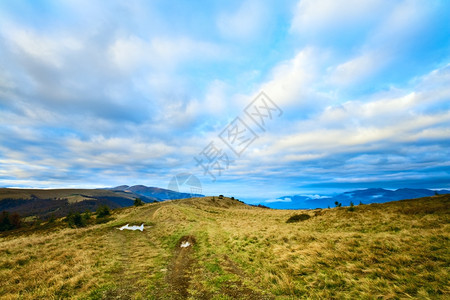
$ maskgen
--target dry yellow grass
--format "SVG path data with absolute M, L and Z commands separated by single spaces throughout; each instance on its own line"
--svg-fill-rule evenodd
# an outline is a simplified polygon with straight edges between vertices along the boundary
M 186 272 L 186 293 L 193 299 L 253 299 L 338 298 L 397 299 L 401 298 L 444 299 L 449 298 L 449 236 L 449 196 L 438 196 L 428 198 L 390 203 L 359 206 L 352 212 L 342 208 L 308 211 L 293 211 L 252 208 L 227 198 L 220 200 L 212 197 L 173 201 L 117 210 L 109 223 L 78 229 L 62 228 L 57 221 L 54 229 L 38 230 L 0 235 L 0 299 L 58 299 L 63 298 L 86 299 L 172 299 L 181 287 L 170 281 L 168 273 L 177 271 L 171 265 L 180 238 L 187 235 L 195 237 L 196 242 Z M 128 223 L 138 225 L 144 222 L 148 227 L 142 232 L 119 231 L 115 228 Z M 296 223 L 285 223 L 295 213 L 308 213 L 312 218 Z

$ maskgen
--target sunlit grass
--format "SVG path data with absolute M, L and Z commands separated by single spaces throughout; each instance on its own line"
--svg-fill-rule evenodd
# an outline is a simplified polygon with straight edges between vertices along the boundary
M 445 298 L 449 297 L 449 213 L 450 201 L 448 195 L 383 204 L 355 206 L 354 212 L 341 208 L 307 211 L 288 211 L 251 208 L 231 199 L 198 199 L 175 201 L 117 210 L 111 222 L 77 229 L 64 228 L 58 219 L 53 229 L 4 234 L 0 239 L 0 299 L 50 299 L 69 298 L 92 299 L 125 298 L 143 299 L 154 298 L 170 298 L 170 286 L 166 275 L 178 240 L 185 235 L 195 236 L 194 256 L 195 262 L 189 271 L 189 294 L 194 298 L 290 298 Z M 147 226 L 144 232 L 119 231 L 115 228 L 127 223 Z M 311 218 L 293 223 L 285 222 L 295 214 L 308 214 Z

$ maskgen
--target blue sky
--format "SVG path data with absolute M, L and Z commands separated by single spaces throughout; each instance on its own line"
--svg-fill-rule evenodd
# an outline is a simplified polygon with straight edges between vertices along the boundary
M 311 0 L 291 1 L 67 1 L 0 1 L 0 186 L 45 188 L 56 187 L 97 187 L 141 184 L 166 187 L 174 175 L 188 172 L 199 178 L 205 194 L 227 194 L 253 201 L 294 194 L 327 193 L 351 189 L 374 187 L 395 188 L 405 187 L 450 188 L 450 1 Z M 256 137 L 238 157 L 220 136 L 237 116 Z M 247 116 L 245 110 L 262 90 L 279 109 L 260 127 Z M 204 156 L 212 142 L 217 154 L 208 166 L 209 174 L 195 160 Z

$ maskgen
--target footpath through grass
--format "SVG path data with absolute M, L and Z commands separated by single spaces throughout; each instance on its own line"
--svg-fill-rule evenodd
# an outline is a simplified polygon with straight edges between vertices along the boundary
M 58 220 L 46 229 L 5 233 L 0 236 L 0 299 L 59 299 L 63 298 L 86 299 L 219 299 L 376 298 L 394 299 L 399 298 L 448 299 L 450 295 L 449 286 L 449 219 L 450 196 L 436 196 L 427 198 L 382 204 L 355 206 L 354 212 L 344 208 L 303 211 L 272 210 L 250 207 L 232 199 L 202 198 L 171 201 L 114 211 L 111 222 L 78 229 L 64 228 Z M 116 228 L 129 223 L 133 225 L 145 224 L 145 231 L 121 231 Z M 184 248 L 179 246 L 189 240 L 191 246 Z M 293 217 L 304 213 L 310 217 Z

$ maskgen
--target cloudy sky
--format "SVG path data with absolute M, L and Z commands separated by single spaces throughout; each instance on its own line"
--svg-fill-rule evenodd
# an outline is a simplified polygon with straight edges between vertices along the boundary
M 190 173 L 199 178 L 205 194 L 226 194 L 252 200 L 293 194 L 320 193 L 370 187 L 398 188 L 403 187 L 450 188 L 450 1 L 391 0 L 211 1 L 95 1 L 89 0 L 33 1 L 0 1 L 0 187 L 97 187 L 140 184 L 167 187 L 172 177 L 180 173 Z

